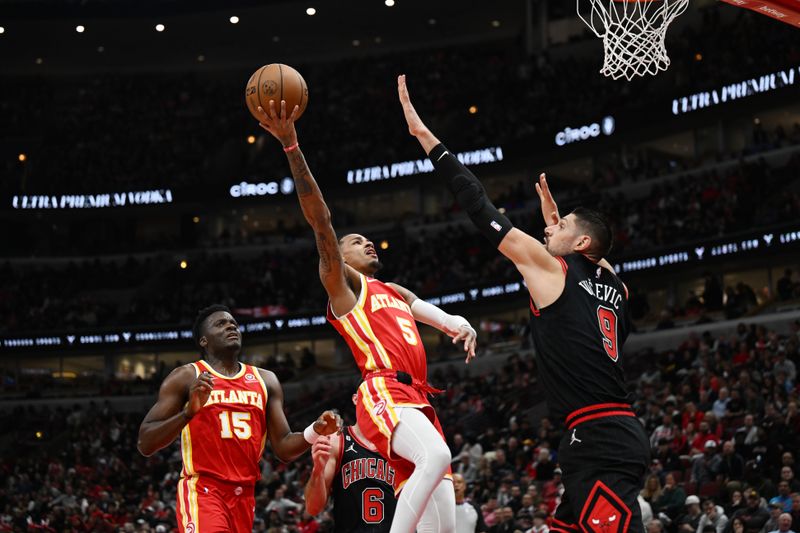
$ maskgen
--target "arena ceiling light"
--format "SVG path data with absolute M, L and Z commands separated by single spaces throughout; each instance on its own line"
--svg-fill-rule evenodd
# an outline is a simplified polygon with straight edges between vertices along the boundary
M 5 32 L 5 28 L 1 26 L 0 27 L 0 34 L 6 33 Z
M 155 26 L 155 30 L 158 32 L 163 32 L 165 29 L 165 25 L 160 23 Z
M 232 24 L 238 24 L 240 20 L 239 17 L 234 15 L 229 18 L 229 22 Z
M 77 25 L 75 29 L 77 33 L 82 33 L 85 31 L 85 27 L 82 25 Z
M 395 4 L 395 0 L 385 0 L 385 2 L 384 2 L 387 7 L 393 7 Z
M 308 16 L 312 16 L 316 14 L 316 10 L 314 7 L 310 7 L 306 9 L 306 13 Z

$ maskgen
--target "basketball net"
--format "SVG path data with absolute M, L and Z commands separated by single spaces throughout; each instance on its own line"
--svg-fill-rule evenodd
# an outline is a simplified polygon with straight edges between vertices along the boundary
M 577 0 L 578 16 L 603 41 L 605 58 L 600 73 L 614 79 L 625 78 L 630 81 L 634 76 L 654 75 L 668 68 L 670 64 L 665 45 L 665 34 L 670 23 L 687 9 L 689 0 Z M 591 3 L 591 11 L 585 15 L 580 7 L 587 1 Z

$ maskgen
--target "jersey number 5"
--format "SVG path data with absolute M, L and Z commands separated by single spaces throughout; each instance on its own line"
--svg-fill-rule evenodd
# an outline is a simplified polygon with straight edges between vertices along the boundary
M 401 317 L 395 317 L 401 329 L 402 334 L 406 341 L 411 345 L 416 346 L 418 343 L 418 339 L 411 321 Z
M 377 488 L 365 488 L 362 494 L 362 518 L 365 523 L 372 524 L 376 524 L 382 522 L 384 517 L 384 509 L 383 502 L 384 494 L 382 490 Z
M 249 423 L 251 417 L 249 413 L 243 412 L 235 412 L 223 411 L 219 413 L 219 417 L 221 424 L 221 438 L 226 439 L 233 438 L 234 435 L 241 440 L 246 440 L 250 438 L 252 434 L 251 427 Z
M 618 359 L 617 330 L 617 316 L 614 310 L 600 305 L 597 309 L 597 314 L 600 332 L 601 332 L 604 348 L 608 356 L 616 363 Z

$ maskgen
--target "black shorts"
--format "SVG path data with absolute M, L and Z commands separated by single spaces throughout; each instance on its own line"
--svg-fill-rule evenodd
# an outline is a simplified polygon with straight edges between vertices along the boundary
M 644 477 L 651 459 L 650 445 L 642 425 L 632 412 L 607 416 L 600 414 L 602 409 L 582 422 L 576 418 L 577 424 L 568 425 L 558 451 L 558 459 L 565 490 L 561 502 L 556 510 L 551 531 L 559 533 L 609 533 L 644 532 L 641 511 L 637 499 L 644 483 Z

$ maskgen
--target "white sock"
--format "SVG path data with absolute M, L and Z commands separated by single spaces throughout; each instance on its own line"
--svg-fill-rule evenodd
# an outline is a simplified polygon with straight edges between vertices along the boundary
M 453 484 L 449 479 L 443 479 L 436 488 L 430 498 L 417 527 L 417 533 L 455 533 L 455 496 Z
M 434 491 L 441 482 L 451 460 L 449 449 L 431 421 L 420 410 L 413 408 L 397 408 L 399 422 L 392 437 L 392 450 L 395 454 L 412 462 L 415 466 L 414 471 L 403 487 L 398 500 L 394 519 L 389 533 L 414 533 L 418 523 L 423 514 Z M 453 497 L 451 508 L 447 511 L 445 502 L 433 507 L 432 512 L 436 510 L 448 516 L 451 512 L 453 516 L 451 521 L 454 525 L 455 506 Z

